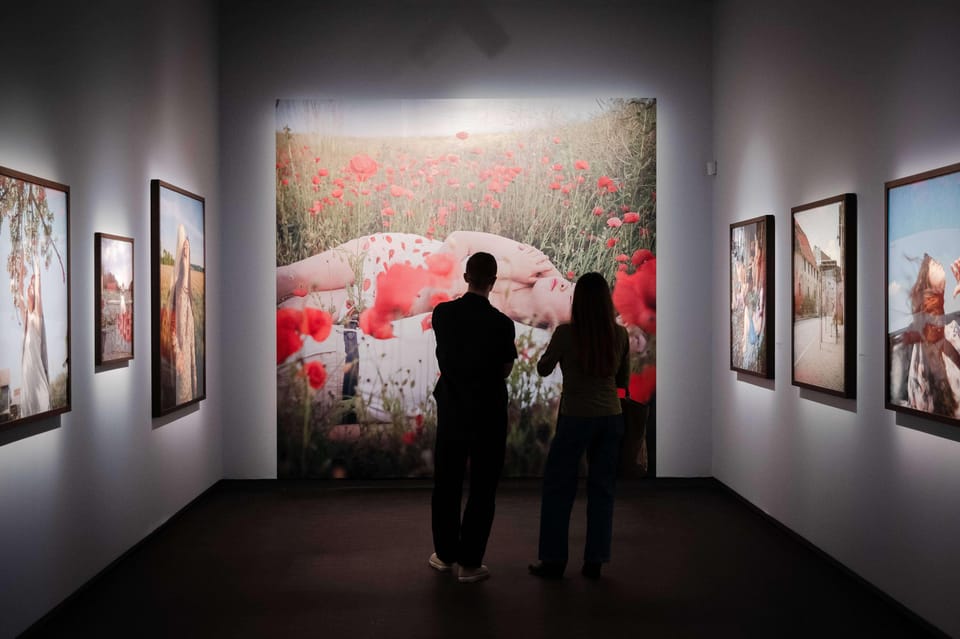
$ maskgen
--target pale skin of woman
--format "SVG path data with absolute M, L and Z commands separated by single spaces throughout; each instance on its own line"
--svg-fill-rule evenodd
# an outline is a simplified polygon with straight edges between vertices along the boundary
M 498 278 L 489 297 L 492 304 L 516 321 L 535 326 L 550 327 L 568 321 L 573 287 L 550 262 L 549 258 L 535 247 L 493 234 L 473 231 L 457 231 L 450 234 L 434 252 L 453 256 L 462 272 L 468 256 L 481 251 L 491 253 L 498 260 Z M 277 268 L 277 299 L 279 304 L 295 295 L 307 293 L 319 298 L 321 307 L 340 308 L 349 297 L 348 288 L 357 284 L 355 267 L 368 251 L 387 248 L 383 241 L 388 235 L 398 239 L 392 250 L 414 251 L 414 235 L 382 233 L 377 235 L 360 237 L 295 263 Z M 466 283 L 452 277 L 450 284 L 443 288 L 425 290 L 415 299 L 410 311 L 411 316 L 430 311 L 432 298 L 440 292 L 454 299 L 466 291 Z M 432 245 L 438 243 L 418 238 Z

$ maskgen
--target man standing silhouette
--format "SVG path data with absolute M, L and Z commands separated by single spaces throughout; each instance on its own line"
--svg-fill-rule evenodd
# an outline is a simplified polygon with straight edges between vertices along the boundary
M 497 277 L 497 261 L 490 253 L 477 252 L 468 259 L 464 275 L 469 290 L 457 300 L 440 304 L 434 309 L 432 323 L 436 338 L 440 377 L 434 390 L 438 411 L 438 422 L 434 466 L 434 487 L 432 497 L 432 528 L 435 551 L 429 559 L 429 565 L 442 573 L 451 570 L 453 562 L 460 564 L 458 580 L 464 584 L 489 578 L 489 570 L 482 562 L 494 516 L 496 489 L 504 462 L 507 421 L 507 390 L 505 381 L 517 357 L 514 322 L 492 306 L 488 299 Z M 470 493 L 461 519 L 461 498 L 468 459 L 470 470 Z

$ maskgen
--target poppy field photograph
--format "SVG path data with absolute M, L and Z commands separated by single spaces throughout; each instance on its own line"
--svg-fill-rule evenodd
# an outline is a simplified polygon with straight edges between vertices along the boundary
M 618 319 L 631 335 L 630 400 L 644 405 L 654 402 L 656 381 L 656 100 L 583 98 L 520 100 L 491 99 L 326 101 L 279 100 L 276 109 L 276 278 L 278 477 L 363 478 L 432 476 L 437 409 L 431 393 L 439 375 L 431 320 L 433 307 L 465 293 L 464 266 L 469 255 L 483 250 L 498 259 L 498 277 L 489 301 L 515 322 L 518 357 L 508 378 L 509 414 L 505 477 L 540 476 L 555 426 L 562 384 L 559 369 L 546 378 L 537 375 L 536 364 L 556 326 L 570 321 L 570 304 L 578 276 L 599 271 L 611 286 Z

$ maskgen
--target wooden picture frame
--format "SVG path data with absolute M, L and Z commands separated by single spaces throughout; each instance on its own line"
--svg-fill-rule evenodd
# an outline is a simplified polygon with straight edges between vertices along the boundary
M 152 326 L 151 331 L 153 416 L 162 416 L 205 399 L 205 232 L 204 228 L 205 198 L 155 178 L 151 183 L 151 304 Z
M 134 242 L 132 238 L 104 233 L 96 233 L 94 246 L 95 276 L 95 363 L 99 366 L 113 366 L 122 364 L 134 359 L 134 308 L 135 304 L 134 273 Z
M 792 292 L 791 296 L 792 322 L 792 385 L 846 398 L 856 397 L 856 338 L 857 332 L 856 283 L 856 194 L 847 193 L 792 208 Z
M 885 183 L 886 239 L 885 277 L 886 283 L 885 405 L 888 409 L 960 426 L 960 272 L 960 163 L 958 163 Z
M 774 378 L 774 221 L 774 215 L 766 215 L 735 223 L 730 226 L 730 369 L 739 373 L 770 379 Z
M 10 286 L 0 293 L 0 428 L 5 428 L 71 411 L 70 235 L 69 186 L 0 166 L 0 254 Z

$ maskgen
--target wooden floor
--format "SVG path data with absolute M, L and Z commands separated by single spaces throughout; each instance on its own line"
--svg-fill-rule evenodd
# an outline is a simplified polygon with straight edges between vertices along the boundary
M 763 517 L 712 480 L 621 482 L 615 516 L 613 560 L 598 583 L 582 578 L 575 563 L 561 582 L 544 582 L 527 575 L 526 565 L 536 557 L 539 482 L 504 481 L 499 492 L 497 516 L 485 561 L 493 578 L 477 584 L 459 584 L 453 576 L 432 571 L 425 562 L 431 552 L 429 482 L 355 482 L 221 481 L 150 538 L 31 629 L 27 637 L 325 637 L 363 638 L 500 637 L 535 638 L 692 637 L 919 637 L 940 635 Z M 577 500 L 571 534 L 571 558 L 582 556 L 585 502 Z

